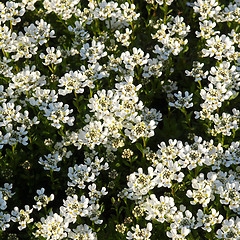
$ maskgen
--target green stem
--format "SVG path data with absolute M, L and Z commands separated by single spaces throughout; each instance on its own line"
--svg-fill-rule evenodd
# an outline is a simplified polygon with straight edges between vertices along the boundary
M 224 143 L 224 135 L 222 133 L 221 136 L 222 134 L 221 139 L 221 144 L 223 147 Z
M 54 69 L 52 64 L 50 68 L 49 64 L 48 67 L 52 74 L 54 74 Z
M 164 4 L 164 19 L 163 23 L 166 24 L 167 17 L 168 7 L 168 6 L 165 2 Z
M 198 83 L 199 85 L 199 89 L 202 89 L 201 81 L 199 79 Z
M 93 90 L 90 88 L 90 98 L 92 98 L 93 94 Z
M 143 143 L 143 149 L 142 154 L 143 158 L 145 158 L 145 154 L 144 150 L 146 149 L 147 141 L 148 140 L 144 137 L 142 137 Z
M 190 117 L 189 117 L 185 108 L 182 108 L 180 109 L 185 116 L 188 127 L 191 128 L 191 126 Z

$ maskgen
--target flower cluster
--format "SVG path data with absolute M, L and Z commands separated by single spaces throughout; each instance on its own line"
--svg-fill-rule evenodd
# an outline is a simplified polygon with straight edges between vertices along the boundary
M 175 239 L 240 239 L 240 111 L 239 107 L 240 99 L 240 0 L 196 0 L 192 1 L 156 0 L 135 1 L 123 0 L 12 0 L 0 2 L 0 200 L 0 239 L 105 239 Z

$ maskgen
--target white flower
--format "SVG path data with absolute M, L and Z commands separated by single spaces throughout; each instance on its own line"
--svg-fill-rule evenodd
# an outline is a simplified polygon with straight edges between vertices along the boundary
M 185 72 L 187 77 L 188 76 L 194 77 L 196 82 L 199 81 L 203 80 L 201 79 L 206 79 L 206 78 L 208 75 L 208 71 L 204 72 L 202 69 L 204 65 L 204 63 L 201 63 L 196 61 L 194 62 L 193 63 L 193 69 L 190 71 L 186 70 Z
M 237 219 L 232 218 L 228 219 L 226 219 L 223 221 L 221 229 L 219 229 L 218 228 L 216 237 L 219 239 L 239 239 L 240 233 L 240 218 L 238 217 L 235 218 Z
M 148 174 L 144 174 L 142 168 L 139 168 L 137 173 L 132 173 L 128 178 L 128 182 L 127 184 L 129 188 L 128 187 L 129 194 L 128 198 L 133 199 L 139 199 L 143 196 L 141 195 L 146 195 L 149 191 L 155 187 L 155 182 L 152 181 L 154 176 L 153 168 L 149 166 L 148 170 Z
M 186 207 L 182 205 L 180 205 L 180 211 L 174 214 L 172 221 L 172 222 L 170 225 L 171 230 L 166 232 L 167 236 L 173 239 L 178 239 L 178 236 L 181 240 L 181 238 L 185 239 L 185 237 L 192 231 L 190 230 L 194 228 L 195 218 L 196 217 L 193 217 L 191 212 L 188 210 L 186 210 Z M 181 229 L 181 233 L 177 233 L 180 231 Z
M 223 56 L 225 58 L 231 55 L 235 50 L 233 44 L 234 46 L 234 43 L 228 36 L 224 35 L 218 36 L 220 35 L 217 35 L 207 40 L 206 47 L 207 45 L 208 49 L 202 49 L 203 57 L 209 57 L 207 56 L 213 57 L 218 60 L 222 60 Z
M 26 210 L 22 209 L 20 211 L 18 207 L 14 207 L 14 210 L 12 210 L 11 215 L 11 220 L 14 222 L 18 222 L 19 224 L 18 228 L 20 231 L 25 228 L 26 228 L 27 224 L 33 222 L 33 218 L 30 218 L 30 214 L 32 213 L 33 209 L 30 209 L 28 205 L 25 205 L 25 209 Z
M 0 215 L 0 228 L 3 232 L 4 231 L 11 226 L 10 225 L 9 223 L 11 219 L 10 218 L 10 214 L 4 214 L 1 210 Z
M 12 193 L 11 188 L 12 190 L 12 184 L 6 183 L 4 183 L 4 187 L 2 187 L 1 186 L 0 191 L 3 195 L 3 199 L 6 201 L 14 195 L 16 193 Z
M 64 20 L 71 18 L 72 14 L 74 14 L 76 12 L 76 8 L 75 6 L 81 1 L 79 0 L 44 0 L 43 3 L 44 8 L 47 10 L 47 13 L 54 12 L 58 15 Z
M 44 194 L 45 189 L 43 188 L 39 189 L 41 190 L 37 190 L 38 197 L 37 195 L 36 197 L 35 195 L 34 200 L 37 201 L 36 205 L 33 205 L 33 208 L 37 209 L 39 211 L 41 208 L 46 206 L 49 202 L 54 200 L 54 194 L 51 194 L 48 198 L 48 196 Z
M 166 187 L 170 188 L 172 185 L 172 180 L 176 180 L 180 183 L 183 179 L 184 175 L 181 171 L 181 167 L 180 167 L 178 162 L 173 163 L 173 161 L 171 160 L 166 163 L 166 166 L 162 165 L 161 163 L 157 164 L 156 168 L 154 172 L 156 176 L 154 179 L 154 181 L 159 189 L 161 187 Z M 179 174 L 176 172 L 180 172 Z
M 116 30 L 114 35 L 117 41 L 122 43 L 123 46 L 129 46 L 130 44 L 130 36 L 132 32 L 132 30 L 129 30 L 127 27 L 126 29 L 126 33 L 120 33 L 120 31 L 118 30 Z
M 39 57 L 44 60 L 43 64 L 47 66 L 51 64 L 58 64 L 62 62 L 62 58 L 60 58 L 61 56 L 61 51 L 59 50 L 57 50 L 55 54 L 55 48 L 53 47 L 47 47 L 47 50 L 46 48 L 47 55 L 46 55 L 43 53 L 40 54 Z
M 57 129 L 61 128 L 61 123 L 66 123 L 70 126 L 74 126 L 73 125 L 75 118 L 73 117 L 69 117 L 68 115 L 73 112 L 73 109 L 69 109 L 69 105 L 68 104 L 64 104 L 63 106 L 63 102 L 58 102 L 54 103 L 49 103 L 48 108 L 44 108 L 45 113 L 44 116 L 46 116 L 48 120 L 52 121 L 51 125 L 57 128 Z
M 7 203 L 5 199 L 4 198 L 4 194 L 3 196 L 2 191 L 0 191 L 0 208 L 1 210 L 5 210 L 7 207 Z
M 182 96 L 182 92 L 180 91 L 177 92 L 179 93 L 174 93 L 174 96 L 178 99 L 173 103 L 174 102 L 169 102 L 169 106 L 174 107 L 179 109 L 184 108 L 191 108 L 193 106 L 192 99 L 193 93 L 189 94 L 189 92 L 187 91 L 185 91 L 185 96 Z
M 66 200 L 63 200 L 63 206 L 60 207 L 60 212 L 61 216 L 63 216 L 68 223 L 72 223 L 71 222 L 75 223 L 77 219 L 77 216 L 85 217 L 91 215 L 91 206 L 89 206 L 89 199 L 82 195 L 80 201 L 78 200 L 78 196 L 77 195 L 69 196 L 68 196 Z
M 87 58 L 89 63 L 91 63 L 96 64 L 98 60 L 106 56 L 108 52 L 104 51 L 105 45 L 98 41 L 93 40 L 92 42 L 92 46 L 91 47 L 88 43 L 84 44 L 80 51 L 80 54 L 83 60 Z
M 174 216 L 177 209 L 175 206 L 174 199 L 171 197 L 164 196 L 160 196 L 159 201 L 157 198 L 155 194 L 150 194 L 152 195 L 148 196 L 144 202 L 140 204 L 140 206 L 146 213 L 146 220 L 155 220 L 161 223 L 165 222 L 166 221 L 170 221 L 173 217 Z
M 212 202 L 215 198 L 212 186 L 212 182 L 214 182 L 210 179 L 206 180 L 204 178 L 204 174 L 202 173 L 201 172 L 197 178 L 192 180 L 192 187 L 197 190 L 187 190 L 187 191 L 186 195 L 190 198 L 193 198 L 194 200 L 189 202 L 193 205 L 198 204 L 196 203 L 202 204 L 203 207 L 207 207 L 207 206 L 211 200 Z M 216 177 L 215 175 L 212 177 Z
M 140 229 L 140 227 L 137 223 L 136 227 L 132 226 L 131 228 L 133 232 L 129 231 L 128 230 L 126 239 L 141 240 L 150 240 L 151 235 L 152 225 L 153 224 L 149 223 L 147 224 L 147 228 L 144 228 Z
M 40 44 L 38 45 L 44 45 L 42 44 L 47 43 L 47 39 L 50 38 L 54 38 L 55 36 L 55 32 L 54 30 L 50 30 L 50 24 L 49 24 L 42 19 L 39 21 L 35 21 L 35 26 L 32 22 L 28 27 L 24 27 L 26 34 L 33 42 L 38 43 Z M 33 0 L 35 1 L 37 0 Z
M 52 154 L 44 155 L 44 160 L 41 156 L 39 159 L 38 163 L 44 166 L 44 170 L 48 170 L 52 169 L 54 171 L 60 171 L 61 168 L 59 167 L 57 167 L 58 162 L 62 161 L 62 158 L 61 153 L 60 155 L 58 151 Z
M 216 224 L 221 223 L 223 219 L 223 216 L 213 208 L 212 209 L 210 214 L 204 214 L 202 210 L 200 209 L 198 209 L 197 216 L 197 224 L 196 222 L 195 228 L 201 227 L 204 230 L 210 232 L 212 231 L 212 227 Z
M 62 239 L 67 237 L 67 232 L 69 231 L 68 227 L 69 223 L 64 220 L 61 216 L 56 213 L 50 212 L 48 216 L 45 218 L 41 217 L 41 222 L 38 222 L 36 225 L 38 229 L 37 229 L 35 233 L 32 233 L 36 236 L 34 237 L 38 237 L 40 236 L 47 239 L 48 240 L 58 239 Z
M 59 79 L 59 83 L 61 83 L 57 86 L 61 87 L 65 87 L 65 89 L 59 89 L 58 91 L 60 95 L 65 95 L 71 93 L 72 93 L 73 90 L 76 93 L 83 93 L 84 91 L 84 87 L 87 86 L 91 86 L 93 82 L 89 83 L 87 76 L 83 74 L 79 71 L 74 71 L 76 72 L 70 71 L 69 73 L 65 73 L 65 75 Z
M 97 240 L 97 236 L 95 232 L 93 232 L 91 228 L 87 225 L 86 224 L 82 225 L 78 225 L 77 228 L 76 228 L 72 230 L 68 233 L 68 237 L 71 239 L 77 239 L 81 238 L 79 239 L 93 240 Z
M 201 37 L 207 39 L 208 39 L 212 36 L 220 33 L 219 31 L 215 31 L 212 29 L 216 26 L 216 22 L 212 22 L 211 20 L 204 20 L 203 22 L 199 22 L 201 32 L 196 31 L 195 34 L 196 32 L 196 37 Z
M 94 203 L 98 201 L 101 197 L 108 194 L 108 192 L 107 192 L 105 187 L 102 187 L 101 191 L 96 190 L 96 184 L 92 183 L 94 184 L 89 185 L 88 187 L 89 191 L 90 203 Z
M 194 2 L 193 6 L 194 12 L 199 13 L 200 13 L 201 17 L 199 17 L 199 20 L 202 21 L 208 18 L 208 17 L 212 18 L 218 14 L 222 7 L 218 6 L 218 2 L 215 0 L 198 0 Z
M 95 174 L 91 172 L 92 169 L 86 165 L 81 164 L 79 165 L 75 164 L 73 168 L 71 167 L 69 167 L 68 172 L 68 177 L 70 178 L 71 182 L 69 180 L 68 185 L 69 186 L 76 186 L 76 184 L 78 188 L 83 189 L 86 187 L 85 182 L 94 182 L 95 180 Z

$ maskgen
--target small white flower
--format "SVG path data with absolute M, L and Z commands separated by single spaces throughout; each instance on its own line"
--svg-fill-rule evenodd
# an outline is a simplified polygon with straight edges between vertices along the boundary
M 169 102 L 169 106 L 174 107 L 179 109 L 184 108 L 191 108 L 193 106 L 192 99 L 193 93 L 191 94 L 190 95 L 188 91 L 185 91 L 185 96 L 182 96 L 182 92 L 180 91 L 177 92 L 179 93 L 174 93 L 174 96 L 178 99 L 173 103 L 174 102 Z
M 46 48 L 47 55 L 46 55 L 43 53 L 40 54 L 39 57 L 44 60 L 43 64 L 47 66 L 51 64 L 58 64 L 62 62 L 62 58 L 60 58 L 61 56 L 61 51 L 59 50 L 57 50 L 55 54 L 55 48 L 53 47 L 47 47 L 47 50 Z
M 152 227 L 152 223 L 148 223 L 147 226 L 147 228 L 144 228 L 140 229 L 140 227 L 137 223 L 136 227 L 132 226 L 131 228 L 133 232 L 129 231 L 128 230 L 126 239 L 131 240 L 129 239 L 138 240 L 150 240 Z
M 37 201 L 36 205 L 33 205 L 33 208 L 37 209 L 38 211 L 43 207 L 45 207 L 51 200 L 52 202 L 54 198 L 54 194 L 51 194 L 48 198 L 48 196 L 44 194 L 45 189 L 43 188 L 39 189 L 41 190 L 37 190 L 38 197 L 37 195 L 36 197 L 35 195 L 34 200 Z
M 30 209 L 28 205 L 25 205 L 25 209 L 26 210 L 22 209 L 20 211 L 18 207 L 14 207 L 14 209 L 11 213 L 11 220 L 14 222 L 18 222 L 19 224 L 18 228 L 20 231 L 25 228 L 26 228 L 27 224 L 33 222 L 33 218 L 30 218 L 30 214 L 32 213 L 33 209 Z

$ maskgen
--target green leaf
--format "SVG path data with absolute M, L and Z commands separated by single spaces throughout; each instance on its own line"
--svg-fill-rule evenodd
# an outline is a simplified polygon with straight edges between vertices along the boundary
M 183 48 L 185 49 L 181 52 L 183 53 L 187 52 L 189 50 L 189 46 L 187 45 Z
M 123 161 L 123 162 L 126 166 L 130 167 L 130 163 L 127 161 Z
M 142 144 L 138 143 L 135 144 L 138 150 L 142 153 L 144 149 L 143 148 Z
M 238 98 L 236 97 L 240 94 L 239 93 L 238 91 L 236 94 L 231 96 L 229 99 L 230 100 L 234 100 L 236 98 Z
M 131 161 L 133 162 L 137 160 L 138 159 L 138 155 L 136 155 L 132 157 Z
M 117 164 L 114 166 L 119 167 L 122 165 L 120 163 L 115 163 Z

